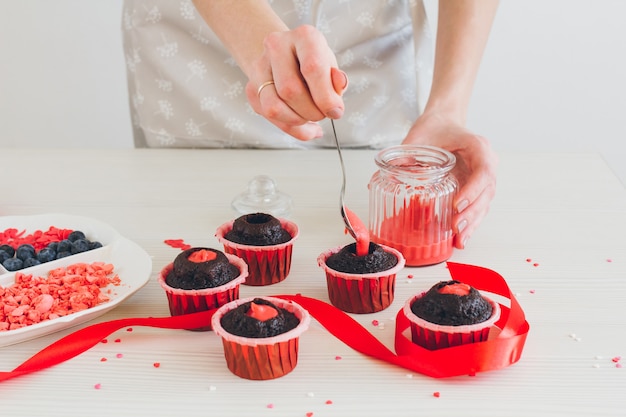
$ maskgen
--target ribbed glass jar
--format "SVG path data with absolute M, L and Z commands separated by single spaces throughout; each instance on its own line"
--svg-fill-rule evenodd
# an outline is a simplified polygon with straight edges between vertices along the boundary
M 454 234 L 452 228 L 453 202 L 459 184 L 451 172 L 457 160 L 452 153 L 436 147 L 417 145 L 400 145 L 384 149 L 377 154 L 375 161 L 379 169 L 372 177 L 369 184 L 369 227 L 372 241 L 392 247 L 400 251 L 406 259 L 406 266 L 418 266 L 434 264 L 447 260 L 452 255 Z

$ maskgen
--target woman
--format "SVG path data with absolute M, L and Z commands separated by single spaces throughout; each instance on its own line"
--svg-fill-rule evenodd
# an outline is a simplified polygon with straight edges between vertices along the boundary
M 443 0 L 439 1 L 437 33 L 434 47 L 423 3 L 419 0 L 237 0 L 155 0 L 149 1 L 125 0 L 123 26 L 135 144 L 150 147 L 212 147 L 303 148 L 334 146 L 329 119 L 335 119 L 338 136 L 345 147 L 383 148 L 398 143 L 435 145 L 451 151 L 457 156 L 456 174 L 461 186 L 455 201 L 455 246 L 461 249 L 486 213 L 495 192 L 495 155 L 485 139 L 470 132 L 464 127 L 472 89 L 497 6 L 497 0 Z

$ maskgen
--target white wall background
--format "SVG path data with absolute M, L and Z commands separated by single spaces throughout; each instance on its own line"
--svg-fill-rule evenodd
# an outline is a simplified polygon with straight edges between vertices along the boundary
M 471 129 L 491 139 L 496 150 L 553 151 L 595 151 L 601 153 L 626 185 L 626 23 L 626 2 L 622 0 L 502 0 L 476 87 L 469 120 Z M 120 33 L 122 0 L 0 0 L 0 149 L 15 147 L 81 147 L 85 148 L 132 147 L 132 140 L 125 82 L 125 72 Z M 429 9 L 433 9 L 434 0 L 428 0 Z

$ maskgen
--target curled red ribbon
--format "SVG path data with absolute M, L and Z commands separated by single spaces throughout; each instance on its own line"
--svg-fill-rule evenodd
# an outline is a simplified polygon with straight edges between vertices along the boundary
M 473 374 L 502 368 L 511 365 L 520 359 L 529 328 L 523 311 L 503 278 L 495 272 L 483 267 L 447 262 L 452 278 L 468 284 L 477 289 L 499 295 L 510 300 L 510 306 L 501 305 L 501 316 L 496 325 L 501 331 L 498 336 L 490 340 L 431 351 L 413 343 L 404 333 L 410 326 L 401 309 L 396 318 L 395 353 L 384 345 L 354 319 L 334 306 L 316 299 L 299 295 L 281 295 L 276 297 L 292 300 L 307 309 L 312 316 L 333 335 L 350 347 L 363 354 L 412 371 L 438 378 Z M 62 338 L 40 351 L 10 372 L 0 372 L 0 381 L 42 370 L 70 359 L 89 349 L 117 330 L 131 326 L 145 326 L 172 329 L 191 329 L 204 326 L 211 320 L 214 310 L 185 315 L 159 318 L 125 318 L 91 325 Z

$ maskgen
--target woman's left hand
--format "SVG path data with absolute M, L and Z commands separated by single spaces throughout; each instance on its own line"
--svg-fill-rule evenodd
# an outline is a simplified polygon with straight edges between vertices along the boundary
M 417 119 L 402 143 L 407 144 L 417 144 L 437 146 L 453 153 L 456 157 L 456 165 L 453 172 L 459 183 L 459 190 L 453 203 L 455 211 L 453 218 L 453 229 L 456 234 L 454 246 L 460 249 L 465 247 L 467 240 L 477 228 L 487 213 L 496 190 L 496 170 L 498 159 L 487 139 L 471 132 L 453 120 L 440 114 L 431 114 L 425 113 Z

